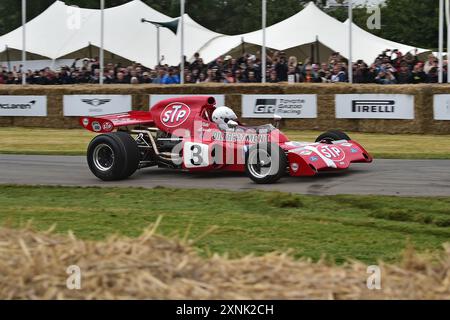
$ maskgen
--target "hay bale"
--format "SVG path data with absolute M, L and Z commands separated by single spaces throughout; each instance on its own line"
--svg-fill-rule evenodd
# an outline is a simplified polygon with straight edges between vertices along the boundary
M 340 266 L 331 265 L 322 261 L 315 263 L 308 260 L 295 260 L 289 254 L 273 253 L 258 257 L 249 256 L 238 259 L 230 259 L 216 255 L 206 258 L 199 257 L 194 248 L 179 240 L 165 238 L 154 234 L 154 228 L 146 230 L 139 238 L 112 237 L 104 241 L 85 241 L 77 239 L 72 235 L 63 236 L 29 230 L 0 228 L 0 299 L 312 299 L 450 299 L 450 246 L 446 247 L 445 254 L 436 262 L 421 259 L 409 251 L 401 265 L 391 265 L 380 263 L 382 270 L 382 290 L 368 290 L 366 286 L 366 265 L 354 261 Z M 69 265 L 79 265 L 82 273 L 80 290 L 70 290 L 65 286 L 68 276 L 65 272 Z
M 131 85 L 109 85 L 103 86 L 90 84 L 80 85 L 54 86 L 35 86 L 31 85 L 23 86 L 0 85 L 0 95 L 49 95 L 49 116 L 45 118 L 24 118 L 16 117 L 12 120 L 4 120 L 8 117 L 0 117 L 0 126 L 28 126 L 58 128 L 74 128 L 79 127 L 76 119 L 62 116 L 62 96 L 73 94 L 131 94 L 133 98 L 133 110 L 147 110 L 149 95 L 154 94 L 225 94 L 227 103 L 231 105 L 234 110 L 240 113 L 241 109 L 240 94 L 318 94 L 318 119 L 285 119 L 282 126 L 287 129 L 314 129 L 323 131 L 332 128 L 338 128 L 349 131 L 388 133 L 417 133 L 450 134 L 450 127 L 447 121 L 434 121 L 433 116 L 433 94 L 445 94 L 450 92 L 450 85 L 425 84 L 413 85 L 391 85 L 387 86 L 370 84 L 307 84 L 303 83 L 297 84 L 280 83 L 274 84 L 237 84 L 204 83 L 173 86 L 149 84 Z M 350 94 L 352 93 L 364 93 L 409 94 L 415 96 L 415 108 L 416 120 L 381 120 L 359 119 L 335 119 L 334 94 Z M 249 125 L 256 125 L 270 122 L 270 119 L 245 119 Z

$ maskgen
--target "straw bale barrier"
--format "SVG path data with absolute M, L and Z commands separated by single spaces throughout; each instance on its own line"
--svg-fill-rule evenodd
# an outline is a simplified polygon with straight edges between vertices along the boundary
M 437 121 L 433 119 L 433 94 L 450 94 L 450 85 L 430 85 L 426 84 L 412 85 L 393 85 L 385 86 L 381 85 L 365 84 L 352 85 L 348 84 L 292 84 L 280 83 L 276 84 L 208 84 L 175 86 L 159 85 L 90 85 L 44 86 L 23 86 L 0 85 L 0 95 L 48 95 L 48 116 L 43 118 L 39 117 L 0 117 L 0 126 L 13 126 L 59 128 L 79 128 L 76 117 L 63 117 L 63 95 L 80 94 L 132 94 L 133 110 L 147 110 L 149 102 L 149 95 L 154 94 L 225 94 L 227 103 L 239 114 L 241 113 L 241 94 L 318 94 L 318 117 L 314 119 L 283 119 L 283 125 L 285 129 L 309 129 L 326 130 L 332 128 L 337 128 L 348 131 L 390 133 L 415 133 L 450 134 L 450 128 L 449 121 Z M 415 120 L 382 120 L 360 119 L 335 119 L 335 94 L 352 94 L 354 93 L 409 94 L 415 97 Z M 270 122 L 270 119 L 245 119 L 248 124 L 253 125 Z
M 442 257 L 433 261 L 418 257 L 409 249 L 401 265 L 380 264 L 382 272 L 381 290 L 368 290 L 366 284 L 367 266 L 358 262 L 351 262 L 338 266 L 321 261 L 314 263 L 307 260 L 295 260 L 287 254 L 273 253 L 258 257 L 249 256 L 238 259 L 230 259 L 216 255 L 206 258 L 200 257 L 192 247 L 180 240 L 164 238 L 155 234 L 155 229 L 148 229 L 138 238 L 112 237 L 104 241 L 85 241 L 77 239 L 72 235 L 65 236 L 25 229 L 18 230 L 1 227 L 0 232 L 0 299 L 313 299 L 450 299 L 450 246 L 446 247 Z M 66 271 L 69 265 L 78 265 L 81 270 L 81 290 L 69 290 L 66 286 L 68 275 Z

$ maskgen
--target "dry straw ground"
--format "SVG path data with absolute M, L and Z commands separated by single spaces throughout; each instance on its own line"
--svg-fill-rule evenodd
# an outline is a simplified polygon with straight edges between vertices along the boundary
M 450 299 L 450 247 L 447 247 L 442 257 L 433 261 L 415 256 L 412 250 L 407 250 L 402 265 L 388 265 L 382 264 L 382 290 L 368 290 L 366 286 L 366 266 L 357 262 L 349 262 L 338 267 L 322 261 L 315 263 L 305 260 L 294 260 L 287 254 L 271 254 L 260 257 L 250 256 L 235 260 L 214 255 L 206 259 L 198 256 L 194 249 L 184 240 L 163 238 L 155 234 L 155 228 L 146 230 L 138 239 L 113 237 L 101 242 L 85 241 L 77 239 L 72 235 L 65 236 L 55 235 L 50 232 L 40 233 L 27 229 L 23 230 L 0 228 L 0 299 L 207 299 L 398 299 Z M 66 267 L 77 264 L 82 270 L 81 290 L 67 290 L 66 285 Z

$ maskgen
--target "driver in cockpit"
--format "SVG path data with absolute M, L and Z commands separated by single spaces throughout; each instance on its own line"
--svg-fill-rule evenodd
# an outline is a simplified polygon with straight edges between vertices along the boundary
M 238 121 L 238 118 L 232 109 L 226 106 L 220 106 L 222 107 L 217 107 L 214 111 L 212 115 L 212 119 L 218 126 L 221 130 L 225 130 L 236 127 L 238 124 L 237 119 Z

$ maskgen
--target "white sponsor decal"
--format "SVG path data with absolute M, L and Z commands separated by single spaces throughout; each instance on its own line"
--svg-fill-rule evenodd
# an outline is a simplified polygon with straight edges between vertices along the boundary
M 209 146 L 205 144 L 189 142 L 184 143 L 183 151 L 184 149 L 183 156 L 184 164 L 186 168 L 194 168 L 205 167 L 209 165 Z
M 442 94 L 438 95 L 434 95 L 434 107 L 433 105 L 434 113 L 434 119 L 437 120 L 450 120 L 450 95 L 448 94 Z
M 302 150 L 304 151 L 300 151 L 299 154 L 303 156 L 308 156 L 312 154 L 312 151 L 308 150 Z
M 161 113 L 160 117 L 161 121 L 165 126 L 170 127 L 176 127 L 182 124 L 188 119 L 191 112 L 190 108 L 186 104 L 179 102 L 175 102 L 166 106 L 164 110 Z
M 396 94 L 337 94 L 335 100 L 336 118 L 349 119 L 414 119 L 414 96 L 410 95 Z
M 317 95 L 313 94 L 305 95 L 295 95 L 242 95 L 242 118 L 272 118 L 275 114 L 284 118 L 317 118 Z
M 318 150 L 326 157 L 336 162 L 337 162 L 341 161 L 345 159 L 345 153 L 339 148 L 335 146 L 331 145 L 322 145 L 318 147 Z
M 109 114 L 121 113 L 131 111 L 131 104 L 132 102 L 131 95 L 65 95 L 63 99 L 64 105 L 64 116 L 97 116 Z
M 6 96 L 0 96 L 0 116 L 24 116 L 28 117 L 47 116 L 47 96 L 18 96 L 8 95 Z
M 216 102 L 216 106 L 224 106 L 225 104 L 225 95 L 207 94 L 200 95 L 186 94 L 185 95 L 181 94 L 176 94 L 174 95 L 150 95 L 150 103 L 149 108 L 150 108 L 160 101 L 167 99 L 179 97 L 203 96 L 210 96 L 215 98 Z
M 304 149 L 312 151 L 316 154 L 326 163 L 328 167 L 333 168 L 337 168 L 336 164 L 330 159 L 326 157 L 321 153 L 319 151 L 317 148 L 311 145 L 312 146 L 305 146 Z
M 238 142 L 262 143 L 268 141 L 268 135 L 266 134 L 259 134 L 247 133 L 241 132 L 243 133 L 231 132 L 214 132 L 212 137 L 215 141 Z

